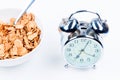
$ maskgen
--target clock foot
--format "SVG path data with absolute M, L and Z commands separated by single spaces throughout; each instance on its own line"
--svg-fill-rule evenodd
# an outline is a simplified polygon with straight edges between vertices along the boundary
M 96 65 L 92 65 L 94 66 L 91 68 L 96 69 Z
M 64 67 L 67 69 L 69 66 L 69 64 L 65 64 Z

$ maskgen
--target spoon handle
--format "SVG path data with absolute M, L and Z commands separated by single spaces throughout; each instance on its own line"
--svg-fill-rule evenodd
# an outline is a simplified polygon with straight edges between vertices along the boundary
M 35 0 L 32 0 L 27 7 L 23 10 L 22 11 L 16 19 L 14 23 L 14 25 L 17 23 L 22 16 L 29 8 L 33 3 Z

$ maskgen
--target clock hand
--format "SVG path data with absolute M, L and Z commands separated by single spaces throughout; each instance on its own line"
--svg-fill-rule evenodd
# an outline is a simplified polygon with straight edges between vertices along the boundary
M 79 51 L 81 52 L 77 55 L 76 55 L 75 59 L 76 57 L 76 59 L 80 57 L 81 54 L 84 50 L 83 49 Z
M 95 57 L 95 54 L 92 55 L 87 53 L 84 51 L 83 53 L 90 56 Z
M 89 40 L 84 47 L 83 50 L 84 51 L 89 43 Z

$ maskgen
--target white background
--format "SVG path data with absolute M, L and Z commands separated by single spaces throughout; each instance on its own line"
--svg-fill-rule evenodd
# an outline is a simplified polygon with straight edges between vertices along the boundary
M 41 46 L 40 50 L 36 56 L 33 59 L 26 63 L 18 66 L 6 68 L 0 68 L 0 80 L 36 80 L 34 79 L 41 80 L 104 80 L 120 80 L 120 51 L 119 46 L 120 42 L 120 38 L 119 34 L 120 30 L 120 23 L 119 21 L 120 15 L 119 6 L 120 8 L 119 0 L 36 0 L 36 1 L 29 10 L 31 12 L 35 13 L 35 14 L 41 21 L 42 26 L 44 30 L 44 39 Z M 93 69 L 83 70 L 71 68 L 65 69 L 64 66 L 65 63 L 64 58 L 61 52 L 60 41 L 60 35 L 58 31 L 58 27 L 63 17 L 64 18 L 69 17 L 70 14 L 76 11 L 83 9 L 84 9 L 92 11 L 97 12 L 101 15 L 102 19 L 107 19 L 107 22 L 109 26 L 110 30 L 106 37 L 105 37 L 103 41 L 104 43 L 104 53 L 101 59 L 96 65 L 96 69 Z M 31 1 L 29 0 L 0 0 L 0 9 L 9 8 L 19 8 L 24 9 L 24 7 Z

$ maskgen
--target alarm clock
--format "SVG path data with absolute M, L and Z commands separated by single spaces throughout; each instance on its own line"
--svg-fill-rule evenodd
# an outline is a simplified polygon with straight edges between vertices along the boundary
M 70 65 L 76 68 L 82 68 L 95 67 L 95 63 L 100 59 L 101 55 L 103 52 L 103 45 L 101 39 L 102 41 L 102 37 L 101 34 L 109 33 L 108 32 L 108 26 L 106 22 L 106 20 L 102 20 L 99 14 L 91 11 L 83 10 L 81 10 L 76 12 L 72 14 L 71 14 L 69 18 L 64 18 L 59 26 L 59 31 L 61 35 L 62 48 L 65 60 L 68 63 L 64 66 L 67 67 L 69 66 L 67 65 Z M 91 13 L 97 15 L 97 18 L 92 19 L 91 22 L 81 21 L 76 20 L 78 19 L 73 18 L 73 15 L 77 13 L 82 13 L 84 12 Z

